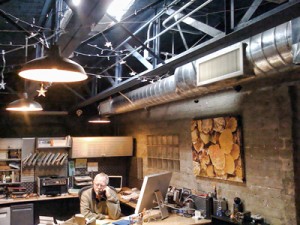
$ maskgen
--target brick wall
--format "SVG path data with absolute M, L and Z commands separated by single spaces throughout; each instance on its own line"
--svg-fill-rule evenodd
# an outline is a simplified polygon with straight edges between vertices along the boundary
M 143 165 L 144 175 L 158 171 L 147 168 L 146 139 L 147 135 L 166 135 L 175 134 L 179 135 L 180 161 L 181 165 L 180 172 L 173 172 L 171 184 L 180 187 L 186 187 L 205 192 L 213 192 L 213 186 L 217 185 L 218 195 L 228 199 L 229 207 L 232 211 L 233 198 L 237 196 L 243 200 L 245 210 L 249 210 L 254 214 L 261 214 L 267 221 L 273 225 L 297 224 L 296 217 L 295 188 L 300 188 L 295 186 L 294 169 L 294 162 L 299 161 L 299 151 L 294 151 L 293 138 L 293 120 L 299 127 L 299 122 L 294 120 L 300 118 L 300 113 L 296 114 L 291 105 L 300 104 L 290 97 L 290 88 L 286 85 L 279 85 L 257 89 L 256 84 L 242 89 L 241 93 L 231 90 L 199 97 L 197 103 L 192 99 L 155 107 L 150 109 L 133 112 L 117 116 L 115 121 L 118 125 L 118 135 L 132 135 L 136 140 L 136 156 L 144 158 Z M 195 178 L 193 174 L 191 148 L 190 123 L 191 119 L 210 117 L 229 114 L 240 115 L 242 119 L 246 182 L 243 184 L 203 178 Z M 295 166 L 296 170 L 299 176 L 299 164 Z M 299 87 L 294 90 L 296 94 L 300 93 Z M 299 207 L 299 197 L 297 197 L 297 204 Z
M 294 153 L 294 157 L 295 185 L 295 193 L 296 193 L 300 193 L 300 131 L 299 133 L 300 127 L 300 87 L 298 86 L 294 86 L 290 88 L 290 95 L 292 100 L 293 100 L 292 104 L 293 114 L 293 135 Z M 295 197 L 296 204 L 297 220 L 298 224 L 300 224 L 300 195 L 296 194 Z

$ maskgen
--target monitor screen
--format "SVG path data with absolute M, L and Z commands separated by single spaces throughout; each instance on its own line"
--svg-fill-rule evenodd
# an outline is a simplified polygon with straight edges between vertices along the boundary
M 122 188 L 122 176 L 114 176 L 110 175 L 108 176 L 109 178 L 109 185 L 113 187 L 118 191 L 120 191 Z
M 166 172 L 164 173 L 154 174 L 145 176 L 143 182 L 140 193 L 135 210 L 135 213 L 139 213 L 143 211 L 143 208 L 147 210 L 157 206 L 157 205 L 155 197 L 155 191 L 160 191 L 162 195 L 163 199 L 164 199 L 167 193 L 170 181 L 172 176 L 172 172 Z

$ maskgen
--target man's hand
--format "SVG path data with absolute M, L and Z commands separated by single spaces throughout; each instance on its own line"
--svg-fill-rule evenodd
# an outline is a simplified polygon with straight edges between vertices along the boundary
M 109 198 L 111 197 L 111 192 L 110 194 L 111 191 L 109 187 L 107 185 L 105 189 L 106 195 L 106 197 Z

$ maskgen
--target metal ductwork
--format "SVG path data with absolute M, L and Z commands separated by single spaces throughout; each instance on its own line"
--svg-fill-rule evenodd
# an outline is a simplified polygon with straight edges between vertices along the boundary
M 291 22 L 288 22 L 249 38 L 248 42 L 247 53 L 247 57 L 254 67 L 254 71 L 256 75 L 262 75 L 270 72 L 279 71 L 282 69 L 288 69 L 290 64 L 291 66 L 293 61 L 292 44 L 292 39 Z
M 197 60 L 177 68 L 176 67 L 175 74 L 153 84 L 150 84 L 143 87 L 106 101 L 100 103 L 98 108 L 100 114 L 117 114 L 157 105 L 171 102 L 177 100 L 198 96 L 207 93 L 233 86 L 237 79 L 242 79 L 246 77 L 242 75 L 237 78 L 226 79 L 206 86 L 197 86 Z M 299 51 L 292 51 L 293 42 L 292 39 L 292 33 L 296 31 L 297 26 L 292 26 L 292 20 L 252 37 L 242 42 L 247 45 L 245 53 L 247 71 L 253 71 L 253 76 L 259 77 L 290 70 L 295 69 L 296 65 L 293 62 L 293 58 L 300 58 L 294 54 L 300 54 Z

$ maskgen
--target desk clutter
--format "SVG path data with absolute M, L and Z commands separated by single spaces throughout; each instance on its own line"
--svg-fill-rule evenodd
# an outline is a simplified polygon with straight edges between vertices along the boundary
M 212 219 L 212 221 L 216 221 L 217 218 L 231 222 L 228 224 L 238 224 L 245 225 L 252 224 L 267 225 L 261 215 L 251 215 L 251 211 L 244 211 L 243 202 L 239 197 L 235 197 L 234 200 L 233 206 L 231 211 L 228 206 L 228 201 L 224 198 L 217 198 L 216 192 L 212 194 L 213 193 L 203 194 L 193 194 L 191 190 L 186 188 L 176 188 L 170 186 L 166 196 L 165 203 L 171 212 L 188 217 L 192 217 L 196 219 Z M 218 224 L 217 222 L 212 224 Z
M 27 199 L 32 197 L 36 197 L 37 195 L 38 194 L 32 193 L 27 193 L 27 191 L 26 187 L 22 186 L 7 186 L 5 187 L 0 187 L 0 199 Z
M 131 188 L 133 189 L 125 190 L 120 192 L 121 194 L 121 198 L 126 201 L 131 202 L 132 202 L 136 203 L 138 199 L 140 194 L 140 190 L 139 190 L 136 188 Z
M 87 175 L 83 175 L 85 176 L 74 176 L 74 184 L 79 187 L 82 187 L 92 185 L 92 181 L 93 181 L 92 177 Z

